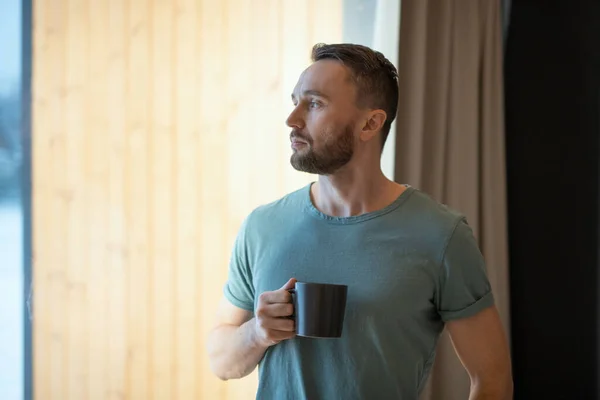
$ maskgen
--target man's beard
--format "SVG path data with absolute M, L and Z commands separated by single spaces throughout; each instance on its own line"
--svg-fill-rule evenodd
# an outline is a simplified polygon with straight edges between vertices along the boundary
M 296 137 L 307 142 L 307 148 L 293 153 L 290 160 L 291 164 L 296 170 L 313 174 L 324 175 L 331 175 L 345 165 L 351 160 L 354 153 L 354 147 L 352 125 L 345 126 L 342 136 L 336 137 L 330 136 L 326 138 L 322 149 L 315 150 L 313 147 L 313 140 L 309 137 L 299 135 L 296 131 L 292 131 L 290 138 Z

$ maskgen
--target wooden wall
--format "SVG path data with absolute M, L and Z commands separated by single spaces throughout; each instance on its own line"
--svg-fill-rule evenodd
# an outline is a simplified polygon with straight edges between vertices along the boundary
M 231 244 L 242 220 L 250 210 L 314 179 L 289 167 L 289 130 L 283 122 L 291 107 L 290 94 L 299 73 L 308 63 L 312 43 L 341 41 L 342 0 L 331 0 L 323 7 L 313 0 L 101 0 L 34 1 L 33 107 L 34 357 L 35 398 L 41 400 L 126 399 L 152 400 L 201 399 L 254 399 L 256 375 L 240 381 L 222 383 L 209 374 L 205 341 L 226 274 Z

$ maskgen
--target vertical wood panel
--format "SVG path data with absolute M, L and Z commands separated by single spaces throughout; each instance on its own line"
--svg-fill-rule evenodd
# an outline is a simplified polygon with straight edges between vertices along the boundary
M 32 119 L 31 126 L 32 132 L 39 132 L 31 143 L 33 195 L 37 198 L 47 200 L 43 202 L 32 201 L 32 220 L 38 229 L 32 230 L 32 269 L 34 274 L 33 279 L 40 282 L 39 287 L 33 285 L 35 292 L 33 307 L 33 315 L 35 322 L 35 330 L 32 334 L 32 356 L 34 360 L 33 377 L 32 381 L 37 391 L 48 396 L 50 392 L 50 378 L 48 373 L 50 366 L 50 358 L 48 342 L 50 317 L 47 312 L 42 311 L 41 307 L 35 304 L 36 300 L 48 298 L 49 285 L 47 283 L 48 268 L 43 264 L 36 264 L 37 259 L 49 260 L 51 256 L 49 241 L 52 214 L 48 202 L 52 192 L 52 183 L 48 180 L 51 161 L 49 125 L 51 116 L 50 100 L 52 69 L 48 61 L 52 55 L 53 38 L 47 33 L 48 27 L 48 20 L 44 17 L 47 11 L 45 4 L 33 8 L 33 23 L 37 29 L 33 34 L 32 51 L 37 57 L 32 57 L 32 70 L 37 72 L 36 76 L 38 80 L 32 87 L 32 102 L 31 113 L 36 116 Z M 38 164 L 44 165 L 45 169 L 36 168 Z M 39 131 L 43 125 L 44 131 Z
M 152 395 L 155 400 L 173 398 L 173 320 L 174 314 L 173 267 L 174 211 L 173 196 L 173 162 L 172 153 L 174 144 L 173 125 L 173 69 L 173 13 L 171 0 L 154 0 L 152 4 L 152 56 L 150 61 L 152 65 L 152 91 L 150 95 L 153 100 L 151 133 L 150 140 L 151 156 L 149 165 L 153 174 L 151 195 L 152 223 L 151 231 L 152 239 L 151 245 L 154 250 L 152 263 L 153 277 L 153 310 L 152 314 L 154 363 L 153 364 Z
M 60 128 L 56 119 L 60 114 L 61 104 L 56 100 L 57 86 L 62 80 L 64 67 L 60 60 L 62 44 L 60 30 L 62 23 L 60 16 L 51 18 L 49 7 L 42 4 L 38 7 L 34 7 L 34 22 L 38 31 L 34 33 L 33 50 L 38 57 L 33 57 L 33 70 L 37 71 L 38 81 L 32 86 L 33 100 L 32 114 L 38 115 L 39 119 L 33 118 L 31 131 L 39 133 L 32 142 L 33 175 L 34 195 L 42 198 L 46 201 L 33 201 L 34 208 L 33 219 L 38 225 L 38 229 L 33 229 L 33 248 L 34 257 L 33 270 L 41 282 L 34 284 L 36 297 L 45 301 L 44 308 L 39 304 L 40 300 L 34 300 L 35 329 L 33 352 L 35 360 L 34 380 L 37 392 L 52 400 L 53 389 L 61 393 L 61 388 L 56 386 L 57 378 L 49 373 L 60 359 L 60 355 L 52 351 L 52 343 L 55 339 L 52 330 L 52 318 L 59 319 L 60 315 L 51 316 L 49 312 L 58 306 L 58 300 L 53 297 L 52 285 L 55 256 L 52 239 L 55 235 L 54 226 L 57 217 L 53 210 L 52 200 L 56 186 L 53 181 L 53 147 Z M 45 262 L 35 262 L 42 259 Z
M 49 353 L 50 363 L 48 372 L 50 380 L 48 398 L 53 399 L 59 399 L 61 393 L 66 393 L 67 374 L 65 370 L 66 364 L 66 339 L 65 330 L 67 321 L 66 296 L 66 286 L 67 274 L 65 270 L 66 262 L 66 225 L 67 209 L 64 204 L 65 198 L 65 181 L 66 167 L 65 163 L 66 149 L 65 127 L 66 65 L 65 58 L 66 22 L 67 3 L 50 7 L 44 17 L 47 21 L 46 33 L 54 36 L 51 45 L 53 51 L 49 54 L 52 58 L 49 67 L 52 72 L 49 77 L 53 83 L 50 88 L 50 100 L 52 104 L 49 119 L 49 125 L 43 128 L 51 130 L 51 137 L 49 143 L 52 154 L 48 178 L 52 183 L 52 192 L 47 200 L 50 206 L 49 212 L 53 215 L 50 221 L 50 236 L 43 239 L 48 240 L 51 250 L 46 267 L 48 295 L 47 300 L 50 305 L 48 319 L 50 327 L 47 342 L 40 345 L 49 347 Z M 46 311 L 37 307 L 40 312 Z
M 88 352 L 81 353 L 81 349 L 87 348 L 88 337 L 86 324 L 81 324 L 86 318 L 87 307 L 87 253 L 86 240 L 89 235 L 85 225 L 86 215 L 86 193 L 84 161 L 85 154 L 82 150 L 85 146 L 86 136 L 80 134 L 86 127 L 87 113 L 87 88 L 88 74 L 87 40 L 88 36 L 87 3 L 70 1 L 67 10 L 66 43 L 66 53 L 65 124 L 65 132 L 67 156 L 66 163 L 66 185 L 62 194 L 67 206 L 66 241 L 68 245 L 66 249 L 68 256 L 67 261 L 63 267 L 67 269 L 68 279 L 66 283 L 67 302 L 71 306 L 67 309 L 68 333 L 65 342 L 67 349 L 67 396 L 72 399 L 86 398 L 87 393 L 87 376 Z
M 209 330 L 212 326 L 212 319 L 208 317 L 214 310 L 213 301 L 221 296 L 221 288 L 215 283 L 223 280 L 224 274 L 222 266 L 226 265 L 228 258 L 221 250 L 219 244 L 226 240 L 227 231 L 226 226 L 227 216 L 222 206 L 227 203 L 227 197 L 222 190 L 210 190 L 228 185 L 227 172 L 230 155 L 226 151 L 228 141 L 227 130 L 227 120 L 222 117 L 226 111 L 221 103 L 228 100 L 227 96 L 219 95 L 226 82 L 227 69 L 244 68 L 248 66 L 227 64 L 227 33 L 230 23 L 226 19 L 225 2 L 216 2 L 209 0 L 203 0 L 200 23 L 201 29 L 200 58 L 202 65 L 200 69 L 200 129 L 201 133 L 200 148 L 200 197 L 199 210 L 201 214 L 200 259 L 201 278 L 200 282 L 199 313 L 202 317 L 200 337 L 202 343 L 201 364 L 202 395 L 206 398 L 223 399 L 226 395 L 225 386 L 208 373 L 208 361 L 205 346 Z M 216 154 L 221 158 L 219 163 L 215 158 Z M 212 59 L 219 62 L 207 62 Z
M 310 62 L 310 51 L 313 44 L 310 34 L 310 29 L 314 15 L 309 13 L 309 4 L 308 0 L 302 1 L 283 1 L 281 13 L 282 26 L 280 32 L 281 37 L 279 49 L 281 60 L 281 78 L 282 86 L 280 90 L 283 113 L 282 124 L 292 110 L 291 94 L 301 73 Z M 285 192 L 290 192 L 298 188 L 299 184 L 307 184 L 315 178 L 311 175 L 299 173 L 290 167 L 283 169 L 283 180 L 281 190 Z M 287 140 L 283 142 L 279 150 L 279 164 L 288 166 L 291 153 L 289 140 L 290 128 L 285 127 L 285 131 Z M 339 26 L 340 33 L 341 37 L 341 26 Z
M 336 43 L 340 41 L 339 29 L 342 25 L 342 19 L 343 15 L 340 11 L 343 6 L 343 0 L 330 0 L 325 3 L 321 3 L 316 0 L 310 0 L 311 19 L 314 21 L 310 24 L 311 31 L 309 36 L 312 40 L 312 44 L 317 43 Z M 391 33 L 396 35 L 396 32 Z
M 150 305 L 151 272 L 150 267 L 151 249 L 149 245 L 149 182 L 151 175 L 148 162 L 147 139 L 151 127 L 150 95 L 151 71 L 148 64 L 150 53 L 150 34 L 149 5 L 147 0 L 130 0 L 128 5 L 129 29 L 126 36 L 129 40 L 127 82 L 128 99 L 127 106 L 127 155 L 129 163 L 127 182 L 128 197 L 126 203 L 127 210 L 126 214 L 129 244 L 129 286 L 128 332 L 127 399 L 150 399 L 152 390 L 148 389 L 152 381 L 152 356 L 150 339 L 152 332 L 150 321 L 151 310 Z
M 247 28 L 253 24 L 253 4 L 249 2 L 240 2 L 237 6 L 228 10 L 227 17 L 228 21 L 226 35 L 228 39 L 227 53 L 227 59 L 237 61 L 232 67 L 233 71 L 229 73 L 224 83 L 227 96 L 227 138 L 226 149 L 229 159 L 227 166 L 227 193 L 230 198 L 228 212 L 230 225 L 226 229 L 232 230 L 239 219 L 243 218 L 246 211 L 240 207 L 240 199 L 248 198 L 251 194 L 253 181 L 249 179 L 245 179 L 249 162 L 248 154 L 253 142 L 257 141 L 257 133 L 252 128 L 257 105 L 260 101 L 258 94 L 254 92 L 254 69 L 253 60 L 254 54 L 252 45 L 255 36 L 253 32 Z M 208 35 L 220 27 L 216 26 L 208 30 L 203 29 L 204 35 Z
M 90 2 L 88 15 L 89 31 L 88 45 L 90 80 L 86 83 L 90 89 L 89 100 L 89 119 L 86 123 L 86 146 L 83 150 L 86 158 L 87 211 L 88 243 L 88 255 L 87 264 L 89 272 L 88 289 L 88 302 L 89 306 L 87 320 L 90 334 L 88 351 L 89 367 L 88 399 L 106 399 L 105 394 L 109 391 L 108 364 L 109 341 L 110 329 L 108 323 L 109 290 L 111 286 L 107 280 L 108 257 L 106 251 L 106 239 L 108 235 L 108 196 L 109 172 L 106 157 L 108 153 L 108 109 L 110 105 L 108 96 L 106 64 L 109 57 L 108 44 L 106 38 L 108 27 L 108 4 L 103 2 Z M 33 131 L 34 141 L 37 131 Z
M 127 279 L 127 257 L 128 253 L 125 222 L 124 172 L 128 161 L 125 156 L 126 85 L 126 56 L 128 42 L 126 32 L 127 13 L 123 0 L 109 0 L 108 32 L 107 38 L 109 55 L 107 67 L 108 110 L 107 117 L 109 149 L 107 155 L 109 184 L 108 189 L 108 235 L 105 244 L 108 254 L 107 277 L 109 294 L 107 315 L 108 319 L 108 399 L 120 399 L 124 397 L 127 345 L 126 313 L 127 307 L 126 297 Z
M 257 106 L 253 114 L 253 126 L 252 144 L 255 173 L 251 178 L 250 204 L 256 204 L 265 203 L 278 197 L 281 184 L 281 170 L 278 157 L 265 157 L 265 154 L 278 154 L 278 146 L 285 134 L 285 125 L 280 110 L 279 93 L 281 89 L 280 72 L 279 30 L 280 25 L 279 14 L 279 0 L 256 0 L 252 9 L 252 22 L 250 31 L 252 35 L 252 53 L 253 79 L 250 87 Z M 262 186 L 262 190 L 254 189 Z M 270 182 L 266 186 L 263 182 Z
M 289 164 L 289 129 L 285 125 L 292 90 L 301 71 L 308 65 L 313 36 L 331 42 L 341 39 L 341 4 L 339 0 L 320 17 L 309 12 L 309 0 L 296 2 L 269 0 L 254 2 L 195 0 L 129 0 L 125 1 L 57 0 L 50 7 L 47 2 L 35 3 L 33 102 L 34 262 L 35 297 L 34 352 L 35 394 L 38 399 L 157 399 L 254 399 L 258 372 L 240 381 L 220 382 L 209 370 L 205 343 L 227 274 L 231 247 L 243 218 L 255 207 L 306 184 L 315 177 L 294 171 Z
M 175 171 L 176 186 L 175 193 L 176 221 L 177 229 L 175 233 L 176 258 L 175 263 L 176 292 L 175 351 L 176 360 L 175 369 L 175 399 L 198 399 L 200 390 L 195 378 L 199 365 L 197 358 L 197 347 L 202 345 L 198 340 L 196 320 L 199 316 L 196 299 L 197 287 L 197 248 L 199 241 L 197 230 L 198 167 L 197 150 L 200 132 L 196 123 L 198 96 L 196 77 L 201 66 L 196 62 L 197 34 L 197 2 L 193 0 L 179 0 L 176 6 L 176 24 L 174 55 L 176 72 L 174 85 L 178 89 L 174 101 L 176 113 L 174 131 L 176 136 Z

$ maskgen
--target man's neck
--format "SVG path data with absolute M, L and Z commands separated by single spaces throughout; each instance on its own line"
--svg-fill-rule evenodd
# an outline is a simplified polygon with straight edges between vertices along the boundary
M 381 169 L 374 171 L 343 170 L 333 175 L 320 176 L 318 182 L 312 186 L 311 191 L 312 201 L 316 208 L 328 215 L 342 217 L 355 216 L 379 210 L 384 208 L 394 202 L 407 187 L 398 184 L 387 179 Z

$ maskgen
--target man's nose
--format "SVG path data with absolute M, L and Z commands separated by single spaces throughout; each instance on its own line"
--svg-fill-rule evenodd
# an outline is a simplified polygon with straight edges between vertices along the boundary
M 300 110 L 296 106 L 289 115 L 287 119 L 286 120 L 286 125 L 289 127 L 294 128 L 301 129 L 304 127 L 304 123 Z

